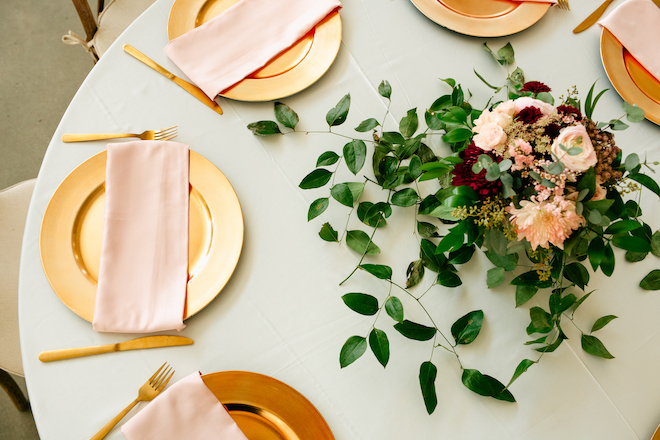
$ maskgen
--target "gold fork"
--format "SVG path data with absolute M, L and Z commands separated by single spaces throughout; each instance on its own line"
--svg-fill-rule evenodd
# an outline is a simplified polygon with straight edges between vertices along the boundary
M 569 0 L 558 0 L 557 7 L 558 5 L 558 8 L 566 10 L 570 10 Z
M 125 138 L 136 137 L 145 140 L 169 140 L 177 136 L 177 125 L 159 130 L 155 130 L 145 131 L 141 134 L 125 133 L 113 133 L 91 134 L 65 134 L 61 137 L 63 142 L 73 142 L 90 141 L 108 139 Z
M 103 439 L 120 420 L 140 401 L 151 401 L 158 395 L 167 384 L 175 372 L 165 362 L 154 374 L 139 390 L 138 398 L 130 404 L 95 435 L 89 440 L 98 440 Z

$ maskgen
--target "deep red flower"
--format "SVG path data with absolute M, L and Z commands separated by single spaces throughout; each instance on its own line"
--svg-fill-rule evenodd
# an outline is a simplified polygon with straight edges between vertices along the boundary
M 545 135 L 549 136 L 553 141 L 559 135 L 561 127 L 558 124 L 552 123 L 545 128 Z
M 529 106 L 521 110 L 516 117 L 516 119 L 524 123 L 528 124 L 532 124 L 539 120 L 543 115 L 540 109 L 536 107 Z
M 582 120 L 582 116 L 578 108 L 568 105 L 562 105 L 557 107 L 557 111 L 560 115 L 569 116 L 573 116 L 577 122 Z
M 543 92 L 550 92 L 551 90 L 552 89 L 543 83 L 538 81 L 531 81 L 526 83 L 522 86 L 521 91 L 526 92 L 531 92 L 535 94 L 537 94 Z
M 486 154 L 492 157 L 494 161 L 498 162 L 502 159 L 490 152 L 485 151 L 471 143 L 468 147 L 460 152 L 459 156 L 463 161 L 463 163 L 457 164 L 452 171 L 453 177 L 452 185 L 457 186 L 469 186 L 479 194 L 482 199 L 498 193 L 502 184 L 499 179 L 492 182 L 486 180 L 486 169 L 477 174 L 473 173 L 472 166 L 477 162 L 478 158 L 481 154 Z

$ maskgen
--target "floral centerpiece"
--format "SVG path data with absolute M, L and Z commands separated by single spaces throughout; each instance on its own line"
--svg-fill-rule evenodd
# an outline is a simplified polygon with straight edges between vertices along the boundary
M 432 413 L 436 406 L 434 350 L 440 347 L 456 356 L 465 387 L 479 394 L 513 402 L 510 385 L 545 354 L 556 350 L 566 338 L 561 326 L 564 318 L 574 321 L 575 312 L 592 293 L 585 291 L 592 270 L 611 277 L 615 266 L 614 246 L 626 250 L 626 261 L 641 261 L 650 253 L 660 257 L 660 234 L 643 221 L 639 204 L 627 195 L 640 193 L 642 185 L 660 197 L 660 186 L 642 170 L 652 165 L 632 154 L 623 159 L 621 150 L 615 145 L 613 131 L 627 128 L 624 118 L 633 123 L 643 120 L 643 110 L 624 102 L 624 116 L 600 124 L 592 119 L 594 107 L 605 90 L 595 95 L 593 86 L 582 105 L 574 89 L 556 105 L 549 86 L 537 81 L 526 82 L 521 68 L 514 69 L 502 87 L 494 87 L 477 74 L 496 94 L 506 88 L 507 98 L 477 110 L 466 100 L 462 87 L 452 79 L 444 80 L 452 91 L 434 101 L 424 115 L 427 129 L 419 134 L 419 117 L 413 108 L 401 120 L 397 131 L 384 131 L 382 122 L 370 117 L 355 128 L 358 133 L 372 133 L 372 139 L 361 139 L 336 133 L 331 129 L 345 122 L 350 106 L 350 95 L 346 95 L 325 115 L 329 134 L 351 138 L 340 153 L 328 151 L 319 156 L 315 169 L 302 179 L 300 187 L 306 190 L 324 187 L 336 171 L 326 169 L 342 160 L 355 176 L 365 165 L 369 143 L 373 146 L 371 174 L 362 181 L 333 184 L 327 196 L 316 199 L 309 208 L 308 219 L 312 220 L 328 209 L 331 199 L 351 209 L 365 226 L 372 228 L 370 234 L 360 229 L 344 231 L 341 235 L 327 222 L 318 233 L 325 241 L 342 242 L 359 254 L 359 260 L 353 273 L 362 269 L 411 297 L 428 316 L 427 324 L 405 320 L 402 302 L 390 292 L 383 301 L 367 293 L 348 293 L 342 297 L 347 306 L 359 314 L 378 316 L 383 308 L 394 321 L 394 329 L 410 340 L 432 341 L 431 360 L 422 363 L 419 370 L 420 385 L 427 412 Z M 436 273 L 434 285 L 454 288 L 462 283 L 458 266 L 467 263 L 478 249 L 494 264 L 487 274 L 487 286 L 492 289 L 508 280 L 515 288 L 515 307 L 525 304 L 542 289 L 550 289 L 547 308 L 531 307 L 527 334 L 534 338 L 526 343 L 538 353 L 536 359 L 522 359 L 507 385 L 460 362 L 459 349 L 477 338 L 484 319 L 483 310 L 474 310 L 451 324 L 451 337 L 445 335 L 424 303 L 425 292 L 413 292 L 427 271 Z M 385 227 L 393 206 L 415 208 L 420 256 L 406 267 L 406 287 L 392 281 L 393 269 L 385 265 L 366 263 L 366 259 L 381 252 L 375 241 L 376 232 Z M 366 336 L 352 335 L 340 350 L 340 367 L 350 365 L 364 354 L 368 346 L 382 366 L 387 365 L 390 356 L 388 336 L 373 323 Z M 296 130 L 298 115 L 285 104 L 275 103 L 276 121 L 258 121 L 247 126 L 258 136 L 306 133 Z M 592 334 L 617 317 L 607 314 L 594 322 L 589 333 L 581 331 L 581 345 L 587 353 L 607 359 L 613 358 L 601 340 Z M 454 153 L 441 158 L 423 141 L 437 132 Z M 508 44 L 495 53 L 485 46 L 501 65 L 508 66 L 515 62 L 513 48 Z M 377 185 L 388 191 L 386 200 L 364 200 L 365 185 Z M 639 283 L 643 289 L 660 290 L 660 270 L 653 270 Z M 420 181 L 438 182 L 431 194 L 420 194 Z M 389 102 L 393 90 L 384 80 L 377 90 Z M 515 276 L 506 275 L 519 267 L 529 267 L 531 261 L 532 269 Z

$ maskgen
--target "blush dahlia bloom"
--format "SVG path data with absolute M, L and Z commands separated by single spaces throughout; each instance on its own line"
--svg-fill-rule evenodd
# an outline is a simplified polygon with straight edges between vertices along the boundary
M 506 210 L 512 215 L 510 219 L 518 235 L 518 240 L 527 239 L 534 250 L 539 246 L 548 249 L 551 244 L 563 250 L 563 243 L 583 222 L 583 218 L 575 213 L 575 204 L 571 201 L 556 197 L 551 201 L 520 201 L 521 209 L 516 209 L 512 203 Z

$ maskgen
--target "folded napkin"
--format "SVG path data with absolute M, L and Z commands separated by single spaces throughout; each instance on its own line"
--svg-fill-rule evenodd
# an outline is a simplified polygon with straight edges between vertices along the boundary
M 185 377 L 166 390 L 136 415 L 123 425 L 121 431 L 128 440 L 248 440 L 223 406 L 202 380 L 199 370 Z
M 605 18 L 599 22 L 600 26 L 607 28 L 621 43 L 656 79 L 660 80 L 660 23 L 660 8 L 650 0 L 628 0 L 616 8 Z
M 212 99 L 221 92 L 260 68 L 277 55 L 294 44 L 332 11 L 342 5 L 338 0 L 242 0 L 204 24 L 171 41 L 165 48 L 165 53 L 184 73 Z
M 100 264 L 93 325 L 96 331 L 132 333 L 151 332 L 175 329 L 182 331 L 188 273 L 189 150 L 188 146 L 175 142 L 153 141 L 138 141 L 108 144 L 105 189 L 105 207 Z

